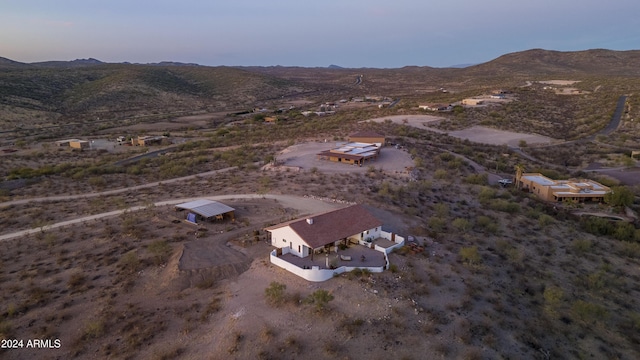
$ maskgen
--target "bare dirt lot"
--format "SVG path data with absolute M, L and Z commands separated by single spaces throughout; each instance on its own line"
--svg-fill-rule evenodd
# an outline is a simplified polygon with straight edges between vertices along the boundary
M 398 115 L 367 120 L 365 122 L 369 121 L 381 123 L 388 120 L 398 124 L 405 124 L 413 127 L 441 133 L 447 133 L 448 135 L 462 139 L 467 139 L 473 142 L 485 144 L 498 145 L 519 146 L 520 141 L 524 141 L 528 144 L 548 144 L 557 140 L 536 134 L 528 134 L 499 130 L 481 126 L 475 126 L 462 130 L 448 132 L 430 127 L 430 124 L 443 120 L 443 118 L 431 115 Z
M 297 167 L 303 170 L 308 171 L 313 168 L 326 173 L 364 173 L 368 171 L 370 166 L 380 169 L 388 173 L 399 174 L 408 174 L 409 170 L 407 170 L 415 165 L 408 152 L 388 146 L 381 149 L 379 157 L 373 161 L 365 163 L 362 167 L 318 159 L 317 154 L 322 151 L 329 150 L 336 147 L 336 142 L 309 142 L 294 145 L 285 149 L 277 156 L 277 160 L 285 166 L 292 167 Z
M 467 129 L 449 132 L 449 135 L 463 139 L 467 139 L 473 142 L 486 144 L 497 145 L 519 146 L 521 141 L 525 141 L 528 145 L 539 144 L 549 144 L 555 141 L 554 139 L 540 135 L 519 133 L 494 129 L 481 126 L 474 126 Z

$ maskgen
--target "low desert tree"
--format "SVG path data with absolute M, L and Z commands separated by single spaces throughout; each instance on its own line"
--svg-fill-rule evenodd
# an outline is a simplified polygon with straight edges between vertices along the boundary
M 279 306 L 283 304 L 285 300 L 285 293 L 286 285 L 275 281 L 270 283 L 270 284 L 265 290 L 265 296 L 266 300 L 270 305 L 275 306 Z
M 611 188 L 611 192 L 605 195 L 604 200 L 606 203 L 612 206 L 629 206 L 633 203 L 635 196 L 633 192 L 629 188 L 625 186 L 616 186 Z

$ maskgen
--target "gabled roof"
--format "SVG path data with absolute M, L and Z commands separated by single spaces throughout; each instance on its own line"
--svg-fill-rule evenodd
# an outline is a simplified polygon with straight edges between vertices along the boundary
M 318 248 L 323 246 L 377 227 L 382 226 L 382 222 L 369 213 L 362 205 L 354 205 L 348 207 L 324 213 L 314 215 L 281 224 L 267 228 L 266 230 L 273 230 L 288 226 L 311 248 Z M 311 224 L 307 223 L 307 219 L 312 219 Z
M 235 209 L 219 202 L 205 199 L 198 199 L 190 202 L 179 204 L 175 206 L 176 208 L 185 209 L 207 218 L 209 218 L 218 215 L 227 213 L 235 210 Z
M 384 138 L 384 135 L 382 135 L 373 131 L 368 131 L 364 130 L 366 131 L 362 131 L 351 134 L 349 137 L 354 138 L 352 137 L 372 138 L 376 138 L 374 137 L 380 138 Z

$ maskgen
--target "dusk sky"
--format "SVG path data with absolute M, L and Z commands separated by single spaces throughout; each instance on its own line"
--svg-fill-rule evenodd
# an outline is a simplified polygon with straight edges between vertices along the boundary
M 107 62 L 132 62 L 141 63 L 167 61 L 191 62 L 206 65 L 238 65 L 326 67 L 331 64 L 353 68 L 364 67 L 395 68 L 410 65 L 441 67 L 489 61 L 503 54 L 535 48 L 566 51 L 593 49 L 631 50 L 640 48 L 639 14 L 640 0 L 539 0 L 535 1 L 475 0 L 401 0 L 391 1 L 369 0 L 326 0 L 322 1 L 272 0 L 197 1 L 141 0 L 0 0 L 0 56 L 23 62 L 54 60 L 69 60 L 92 57 Z

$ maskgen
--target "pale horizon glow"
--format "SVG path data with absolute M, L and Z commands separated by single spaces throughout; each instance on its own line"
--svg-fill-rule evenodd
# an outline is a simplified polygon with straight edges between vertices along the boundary
M 407 66 L 443 67 L 486 62 L 508 53 L 536 48 L 564 51 L 596 49 L 635 50 L 640 43 L 636 16 L 640 11 L 640 2 L 629 0 L 610 2 L 595 1 L 543 0 L 525 3 L 490 0 L 479 2 L 470 0 L 398 1 L 363 0 L 310 2 L 287 0 L 266 1 L 248 0 L 225 1 L 113 0 L 101 2 L 81 0 L 5 0 L 0 7 L 0 56 L 22 62 L 94 58 L 106 62 L 150 63 L 172 61 L 214 66 L 286 66 L 325 67 L 332 64 L 353 68 L 365 67 L 396 68 Z

